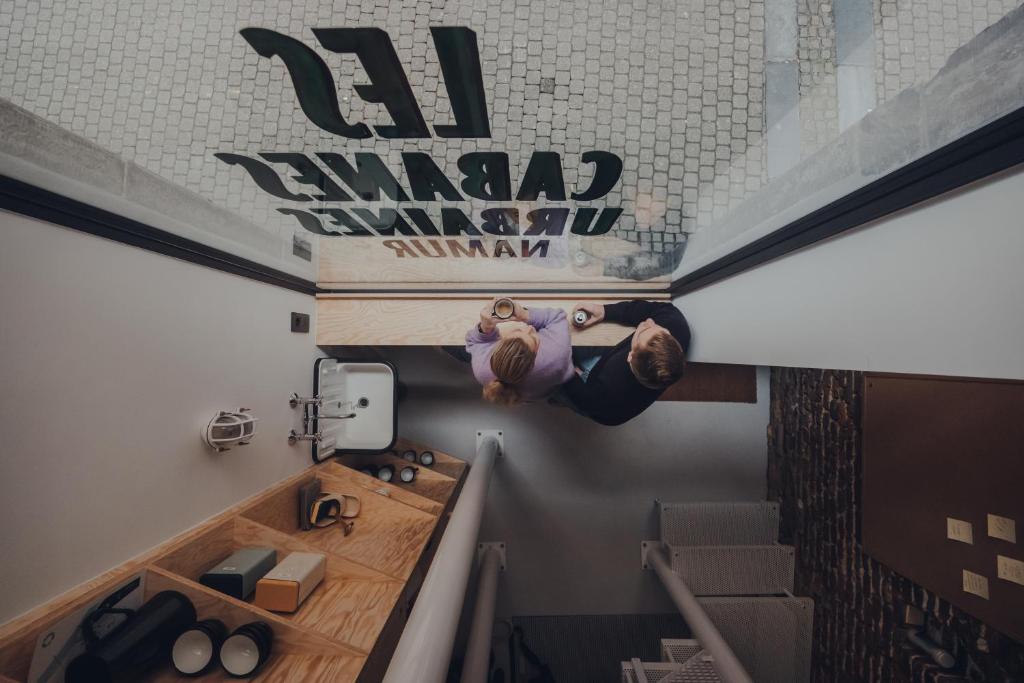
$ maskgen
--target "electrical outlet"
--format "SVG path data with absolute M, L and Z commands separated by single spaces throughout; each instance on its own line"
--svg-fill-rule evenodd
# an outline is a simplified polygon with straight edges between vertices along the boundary
M 299 333 L 308 333 L 310 330 L 310 315 L 296 312 L 292 312 L 290 317 L 291 321 L 291 331 Z

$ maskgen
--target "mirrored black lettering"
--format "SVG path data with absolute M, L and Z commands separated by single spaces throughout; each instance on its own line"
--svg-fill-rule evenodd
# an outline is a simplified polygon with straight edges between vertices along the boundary
M 484 209 L 480 214 L 483 221 L 479 228 L 484 232 L 490 234 L 504 236 L 519 235 L 519 229 L 518 221 L 519 213 L 517 209 L 495 208 L 497 209 Z
M 470 257 L 480 256 L 485 258 L 487 255 L 482 240 L 473 239 L 468 241 L 467 245 L 461 244 L 459 240 L 451 239 L 445 241 L 452 256 L 457 258 L 463 255 Z
M 582 163 L 595 163 L 594 175 L 590 185 L 584 192 L 571 194 L 572 199 L 580 201 L 594 200 L 604 196 L 612 189 L 619 180 L 623 166 L 623 162 L 617 155 L 603 151 L 587 151 L 581 157 Z
M 411 191 L 415 200 L 428 201 L 436 201 L 435 195 L 439 193 L 444 200 L 453 201 L 462 201 L 463 197 L 428 154 L 420 152 L 408 152 L 402 154 Z
M 459 235 L 467 235 L 480 236 L 482 233 L 475 227 L 467 216 L 461 209 L 453 208 L 443 208 L 441 211 L 441 218 L 444 234 L 452 236 Z
M 286 208 L 278 208 L 277 211 L 285 215 L 291 215 L 298 219 L 302 227 L 306 230 L 317 235 L 328 236 L 334 236 L 340 233 L 325 230 L 319 218 L 305 211 L 296 209 Z
M 369 231 L 343 209 L 330 207 L 317 207 L 310 210 L 316 213 L 329 216 L 332 219 L 330 223 L 337 226 L 347 228 L 348 232 L 340 232 L 340 234 L 347 236 L 374 236 Z
M 601 235 L 608 232 L 624 210 L 620 208 L 603 208 L 594 226 L 589 227 L 592 220 L 598 209 L 585 207 L 578 209 L 571 230 L 572 234 L 591 236 Z
M 396 201 L 408 201 L 409 198 L 397 180 L 376 154 L 370 153 L 355 153 L 356 167 L 352 166 L 343 155 L 332 153 L 318 153 L 317 156 L 360 198 L 367 201 L 379 201 L 382 192 L 388 197 Z
M 276 170 L 260 161 L 240 154 L 224 153 L 214 153 L 215 157 L 230 165 L 239 165 L 246 170 L 261 189 L 268 193 L 280 198 L 295 201 L 311 201 L 311 197 L 305 194 L 297 194 L 290 192 L 281 180 Z
M 569 214 L 569 208 L 542 208 L 529 212 L 526 216 L 531 225 L 523 234 L 524 236 L 543 235 L 551 235 L 558 236 L 563 234 L 565 225 Z
M 430 27 L 455 119 L 456 125 L 434 125 L 435 132 L 439 137 L 490 138 L 489 123 L 477 42 L 476 33 L 465 27 Z
M 353 86 L 360 97 L 367 102 L 383 104 L 397 125 L 374 125 L 377 134 L 385 138 L 429 138 L 430 134 L 390 38 L 384 30 L 374 27 L 311 29 L 323 47 L 334 52 L 356 54 L 370 80 L 370 84 L 357 84 Z
M 366 138 L 372 135 L 367 125 L 360 123 L 350 125 L 346 122 L 339 109 L 335 82 L 326 64 L 315 51 L 300 41 L 269 29 L 251 27 L 240 30 L 240 34 L 261 56 L 269 58 L 276 56 L 280 57 L 288 70 L 302 110 L 314 124 L 329 132 L 349 138 Z
M 393 236 L 396 232 L 402 235 L 413 236 L 418 236 L 418 234 L 395 209 L 380 209 L 378 214 L 374 214 L 371 210 L 363 208 L 356 208 L 351 211 L 380 236 Z
M 508 154 L 500 152 L 471 152 L 461 156 L 458 161 L 458 168 L 464 175 L 461 185 L 463 192 L 470 197 L 490 201 L 511 201 L 511 185 Z
M 496 258 L 503 256 L 508 256 L 514 258 L 518 256 L 514 249 L 512 247 L 508 240 L 499 240 L 496 242 L 493 256 Z
M 312 195 L 313 200 L 326 201 L 352 201 L 351 197 L 322 171 L 314 162 L 303 154 L 286 152 L 284 153 L 261 153 L 260 156 L 267 161 L 274 163 L 283 163 L 287 164 L 297 171 L 298 175 L 290 176 L 293 180 L 305 184 L 311 185 L 322 191 L 323 195 Z
M 441 235 L 434 223 L 423 209 L 406 209 L 405 213 L 413 222 L 419 230 L 422 235 Z
M 565 192 L 559 153 L 551 152 L 534 152 L 525 173 L 516 200 L 525 201 L 532 201 L 537 199 L 542 191 L 546 196 L 548 200 L 565 200 Z

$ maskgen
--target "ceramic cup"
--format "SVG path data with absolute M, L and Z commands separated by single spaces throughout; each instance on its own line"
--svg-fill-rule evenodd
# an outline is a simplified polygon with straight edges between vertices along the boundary
M 197 622 L 181 634 L 174 643 L 171 654 L 174 667 L 180 673 L 186 676 L 199 676 L 207 672 L 213 666 L 217 659 L 219 650 L 227 634 L 227 628 L 220 620 L 210 619 Z
M 220 662 L 225 671 L 233 677 L 245 678 L 254 675 L 270 656 L 273 638 L 273 632 L 269 625 L 264 622 L 251 622 L 236 629 L 223 643 L 220 648 Z
M 501 298 L 495 301 L 492 311 L 492 315 L 497 318 L 503 320 L 509 319 L 514 315 L 515 309 L 515 304 L 510 298 Z

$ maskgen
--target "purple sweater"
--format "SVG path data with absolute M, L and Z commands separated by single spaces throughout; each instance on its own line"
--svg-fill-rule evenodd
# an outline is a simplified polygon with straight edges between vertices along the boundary
M 551 308 L 530 308 L 529 312 L 529 323 L 538 331 L 539 341 L 538 351 L 534 365 L 523 381 L 517 386 L 525 402 L 542 399 L 575 376 L 571 353 L 571 344 L 567 318 L 563 309 Z M 497 327 L 488 334 L 483 335 L 476 325 L 466 334 L 466 350 L 471 354 L 473 374 L 483 386 L 496 379 L 490 367 L 490 356 L 500 337 Z

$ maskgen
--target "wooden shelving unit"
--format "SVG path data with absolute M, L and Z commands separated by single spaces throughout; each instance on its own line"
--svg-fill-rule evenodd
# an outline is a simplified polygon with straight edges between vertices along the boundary
M 0 628 L 0 682 L 26 683 L 32 654 L 39 635 L 67 616 L 95 601 L 134 575 L 144 574 L 146 600 L 165 589 L 184 593 L 194 603 L 199 618 L 219 618 L 230 628 L 256 620 L 266 621 L 275 633 L 273 655 L 252 681 L 372 681 L 381 679 L 442 532 L 466 470 L 465 462 L 431 448 L 438 457 L 434 468 L 421 467 L 417 481 L 431 482 L 426 486 L 387 484 L 336 461 L 325 462 L 281 482 L 191 530 L 7 624 Z M 273 613 L 198 584 L 200 575 L 239 548 L 248 546 L 273 547 L 281 558 L 291 551 L 319 552 L 327 555 L 326 577 L 294 614 Z M 298 525 L 297 493 L 300 486 L 318 476 L 325 491 L 359 496 L 362 506 L 351 533 L 346 537 L 339 525 L 303 532 Z M 149 677 L 154 682 L 235 680 L 219 669 L 201 678 L 182 678 L 169 666 Z M 402 440 L 399 447 L 429 448 L 423 446 Z

